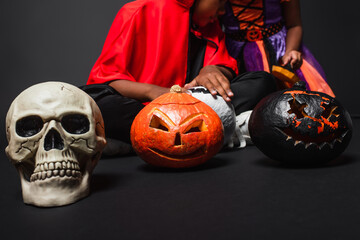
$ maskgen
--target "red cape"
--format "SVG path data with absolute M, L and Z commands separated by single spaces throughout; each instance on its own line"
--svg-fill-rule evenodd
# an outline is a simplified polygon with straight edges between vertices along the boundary
M 122 7 L 118 13 L 110 29 L 101 54 L 91 71 L 87 84 L 97 84 L 120 79 L 155 84 L 164 87 L 170 87 L 175 84 L 183 86 L 185 83 L 187 68 L 190 15 L 190 9 L 193 4 L 194 0 L 138 0 L 127 4 Z M 225 38 L 217 21 L 209 25 L 205 28 L 195 32 L 196 36 L 205 38 L 209 40 L 207 44 L 204 61 L 204 66 L 209 65 L 221 65 L 230 68 L 237 74 L 237 67 L 236 60 L 229 56 L 226 50 L 225 43 Z

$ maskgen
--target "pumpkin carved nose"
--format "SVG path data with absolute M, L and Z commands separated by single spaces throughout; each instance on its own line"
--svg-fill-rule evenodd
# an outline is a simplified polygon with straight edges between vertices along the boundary
M 175 140 L 174 145 L 177 146 L 182 145 L 181 142 L 181 136 L 179 132 L 177 132 L 175 138 Z

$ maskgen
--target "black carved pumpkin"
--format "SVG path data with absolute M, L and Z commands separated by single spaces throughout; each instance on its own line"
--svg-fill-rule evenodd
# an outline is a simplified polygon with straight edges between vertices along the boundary
M 352 136 L 352 122 L 349 114 L 335 98 L 323 93 L 311 91 L 306 91 L 304 82 L 297 82 L 293 88 L 276 92 L 266 97 L 260 101 L 254 109 L 249 121 L 249 131 L 253 142 L 264 154 L 273 159 L 288 163 L 294 163 L 315 164 L 327 162 L 339 156 L 346 148 Z

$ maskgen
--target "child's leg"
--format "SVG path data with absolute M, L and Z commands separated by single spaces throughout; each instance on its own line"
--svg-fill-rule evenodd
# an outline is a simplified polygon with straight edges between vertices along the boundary
M 260 71 L 255 72 L 247 72 L 237 76 L 231 82 L 231 89 L 235 95 L 232 99 L 232 103 L 235 109 L 236 115 L 238 115 L 243 112 L 253 109 L 258 102 L 264 97 L 272 92 L 276 91 L 276 83 L 272 75 L 266 72 Z
M 274 77 L 268 73 L 263 71 L 258 71 L 254 72 L 247 72 L 237 76 L 231 82 L 231 89 L 235 95 L 232 99 L 232 103 L 235 109 L 236 119 L 236 123 L 235 132 L 231 140 L 228 145 L 230 147 L 235 147 L 242 148 L 251 143 L 251 139 L 248 130 L 248 123 L 252 110 L 260 100 L 272 92 L 276 91 L 276 83 Z
M 144 106 L 143 104 L 136 100 L 125 97 L 118 94 L 114 94 L 105 96 L 96 101 L 101 111 L 104 120 L 105 130 L 105 134 L 106 138 L 110 138 L 119 140 L 127 143 L 131 143 L 130 138 L 130 131 L 131 125 L 134 119 L 138 113 Z

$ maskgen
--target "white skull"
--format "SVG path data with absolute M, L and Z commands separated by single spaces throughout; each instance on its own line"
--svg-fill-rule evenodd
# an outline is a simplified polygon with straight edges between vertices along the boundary
M 10 106 L 6 119 L 6 129 L 8 144 L 6 148 L 6 153 L 19 172 L 21 183 L 23 199 L 25 203 L 43 207 L 59 206 L 73 203 L 89 194 L 89 187 L 91 174 L 99 159 L 106 144 L 103 121 L 100 110 L 94 101 L 85 92 L 70 84 L 59 82 L 45 82 L 30 87 L 17 96 Z
M 232 104 L 227 102 L 220 96 L 213 96 L 205 87 L 200 86 L 194 87 L 189 89 L 191 95 L 196 98 L 205 103 L 213 109 L 218 115 L 222 122 L 224 129 L 224 145 L 227 145 L 234 133 L 236 124 L 236 117 L 234 108 Z

